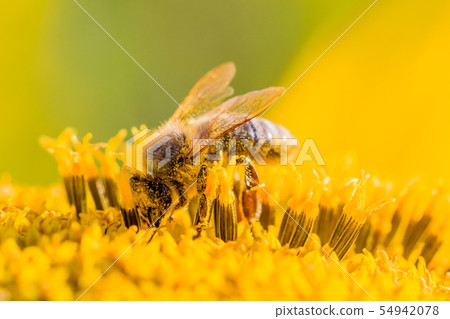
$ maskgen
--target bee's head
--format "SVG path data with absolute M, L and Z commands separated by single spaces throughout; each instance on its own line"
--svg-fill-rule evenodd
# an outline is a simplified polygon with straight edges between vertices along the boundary
M 170 188 L 165 184 L 161 178 L 153 177 L 148 175 L 144 176 L 143 174 L 134 174 L 130 180 L 131 189 L 137 205 L 143 209 L 148 218 L 151 223 L 157 223 L 161 215 L 167 211 L 172 203 L 172 193 Z

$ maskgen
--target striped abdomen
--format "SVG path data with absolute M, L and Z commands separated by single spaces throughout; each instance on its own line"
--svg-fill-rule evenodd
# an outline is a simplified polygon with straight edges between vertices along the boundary
M 280 151 L 283 146 L 279 147 L 279 143 L 288 144 L 295 142 L 295 137 L 290 131 L 281 125 L 272 122 L 266 119 L 261 118 L 259 119 L 255 118 L 234 129 L 224 137 L 227 139 L 232 139 L 236 140 L 237 146 L 237 154 L 245 156 L 251 155 L 246 144 L 240 141 L 244 140 L 251 141 L 255 151 L 261 144 L 262 146 L 257 153 L 261 155 L 263 160 L 270 164 L 280 163 Z M 289 157 L 296 153 L 296 146 L 287 146 L 288 156 Z

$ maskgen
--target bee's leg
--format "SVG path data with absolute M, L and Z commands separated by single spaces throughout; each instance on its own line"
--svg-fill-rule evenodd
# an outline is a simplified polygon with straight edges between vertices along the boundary
M 207 198 L 209 197 L 206 191 L 208 182 L 208 166 L 203 165 L 200 169 L 197 180 L 197 191 L 199 203 L 196 218 L 194 223 L 198 231 L 198 235 L 208 227 L 210 221 L 211 215 L 211 206 L 212 198 Z
M 254 165 L 250 162 L 245 168 L 245 187 L 246 187 L 242 193 L 242 206 L 244 215 L 249 222 L 251 223 L 259 221 L 262 210 L 262 200 L 258 193 L 258 189 L 260 185 L 259 178 Z
M 177 202 L 174 208 L 176 209 L 184 207 L 188 204 L 187 198 L 186 198 L 184 185 L 181 183 L 176 181 L 172 181 L 173 186 L 175 187 L 178 193 L 178 194 L 182 194 L 178 197 Z M 171 216 L 172 218 L 172 215 Z

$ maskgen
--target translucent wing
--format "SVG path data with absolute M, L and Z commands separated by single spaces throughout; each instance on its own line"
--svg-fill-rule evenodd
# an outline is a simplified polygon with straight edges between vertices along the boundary
M 207 114 L 207 117 L 211 119 L 205 129 L 199 131 L 198 138 L 202 138 L 217 139 L 223 137 L 226 133 L 256 117 L 262 113 L 278 100 L 285 91 L 285 89 L 281 87 L 273 87 L 265 89 L 251 92 L 244 95 L 234 97 L 226 101 L 219 106 L 217 114 L 213 117 Z
M 235 65 L 231 62 L 221 65 L 211 70 L 198 81 L 169 120 L 183 120 L 190 116 L 195 118 L 199 115 L 208 111 L 215 107 L 225 99 L 233 94 L 233 89 L 228 86 L 235 74 Z

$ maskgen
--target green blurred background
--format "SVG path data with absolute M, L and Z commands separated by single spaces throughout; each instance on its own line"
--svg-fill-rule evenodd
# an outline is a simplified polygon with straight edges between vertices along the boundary
M 58 181 L 56 165 L 51 157 L 38 144 L 39 135 L 55 137 L 67 126 L 75 127 L 80 135 L 92 131 L 95 141 L 105 141 L 120 129 L 145 124 L 152 127 L 167 119 L 177 106 L 72 0 L 28 1 L 4 2 L 0 5 L 0 25 L 2 34 L 0 96 L 1 117 L 0 134 L 0 173 L 9 173 L 14 181 L 25 184 L 48 184 Z M 334 41 L 345 29 L 372 1 L 348 0 L 344 2 L 328 0 L 263 1 L 259 0 L 231 1 L 145 1 L 79 0 L 80 4 L 173 96 L 180 102 L 198 78 L 212 67 L 227 61 L 235 61 L 238 71 L 233 85 L 237 93 L 282 84 L 281 79 L 296 56 L 308 49 L 305 43 L 324 49 Z M 305 69 L 298 69 L 298 75 Z

